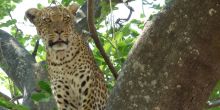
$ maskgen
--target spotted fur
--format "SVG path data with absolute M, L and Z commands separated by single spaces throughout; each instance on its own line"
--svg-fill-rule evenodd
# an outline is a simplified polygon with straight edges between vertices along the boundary
M 103 75 L 100 70 L 95 63 L 92 53 L 87 44 L 83 39 L 81 34 L 76 31 L 75 26 L 75 14 L 78 7 L 76 4 L 74 4 L 67 7 L 57 6 L 51 7 L 47 7 L 40 10 L 33 8 L 26 11 L 26 16 L 36 27 L 38 33 L 43 40 L 44 44 L 46 48 L 47 55 L 48 69 L 49 77 L 54 96 L 56 100 L 57 104 L 59 110 L 104 110 L 105 108 L 107 96 L 107 91 Z

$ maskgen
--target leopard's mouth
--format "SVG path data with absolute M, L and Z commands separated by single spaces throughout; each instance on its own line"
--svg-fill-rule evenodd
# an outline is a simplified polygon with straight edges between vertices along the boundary
M 55 50 L 58 51 L 66 49 L 68 44 L 68 40 L 66 41 L 60 39 L 56 41 L 55 42 L 51 41 L 48 42 L 49 47 L 50 47 Z
M 64 41 L 59 39 L 60 40 L 58 40 L 54 42 L 50 40 L 48 43 L 50 47 L 53 47 L 55 45 L 59 45 L 63 44 L 68 45 L 68 41 Z

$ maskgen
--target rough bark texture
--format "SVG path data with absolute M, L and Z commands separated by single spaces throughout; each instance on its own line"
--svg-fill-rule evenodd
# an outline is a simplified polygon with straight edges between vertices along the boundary
M 132 49 L 126 62 L 123 67 L 116 85 L 109 99 L 107 110 L 202 110 L 212 90 L 220 76 L 220 20 L 220 0 L 174 0 L 170 5 L 165 8 L 167 9 L 158 15 L 151 25 L 146 25 L 144 31 Z
M 45 77 L 46 71 L 39 65 L 41 64 L 36 63 L 35 60 L 29 52 L 16 41 L 16 39 L 11 36 L 7 33 L 1 30 L 0 31 L 0 61 L 1 67 L 13 81 L 15 84 L 23 94 L 23 103 L 24 105 L 29 107 L 31 110 L 35 110 L 39 109 L 44 110 L 49 110 L 55 107 L 52 99 L 52 102 L 44 103 L 40 103 L 39 106 L 35 105 L 31 99 L 30 97 L 33 92 L 35 92 L 37 80 L 46 79 Z M 49 105 L 53 105 L 54 106 L 47 106 Z

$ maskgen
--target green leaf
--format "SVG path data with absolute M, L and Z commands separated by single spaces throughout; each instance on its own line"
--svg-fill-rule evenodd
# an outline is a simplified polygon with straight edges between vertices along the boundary
M 130 33 L 130 24 L 131 23 L 127 24 L 122 28 L 121 33 L 122 31 L 124 36 L 128 36 Z
M 83 5 L 85 2 L 85 0 L 75 0 L 78 4 Z
M 145 25 L 144 24 L 140 24 L 139 26 L 138 24 L 138 28 L 143 29 Z
M 48 3 L 52 3 L 53 0 L 48 0 Z
M 151 21 L 156 18 L 156 14 L 151 14 L 148 19 L 148 21 Z
M 38 85 L 41 89 L 42 90 L 43 90 L 52 95 L 52 91 L 48 82 L 44 81 L 40 81 L 39 80 Z
M 220 110 L 220 107 L 214 107 L 209 109 L 207 110 Z
M 38 102 L 41 101 L 45 101 L 45 102 L 49 101 L 50 97 L 50 95 L 46 93 L 40 92 L 42 93 L 34 93 L 31 95 L 31 99 Z
M 173 0 L 165 0 L 165 4 L 167 5 L 171 3 Z
M 211 94 L 209 99 L 211 100 L 215 99 L 220 98 L 220 81 L 218 81 L 217 84 L 213 90 Z
M 0 106 L 4 107 L 8 109 L 17 110 L 30 110 L 28 108 L 22 105 L 15 104 L 11 102 L 4 99 L 5 98 L 0 98 Z
M 142 22 L 140 20 L 134 19 L 133 20 L 132 19 L 130 23 L 136 24 L 139 25 L 137 24 L 142 24 Z
M 9 26 L 14 24 L 18 21 L 15 19 L 11 19 L 13 20 L 9 20 L 4 23 L 0 24 L 0 27 L 9 27 Z
M 44 7 L 42 4 L 38 3 L 37 6 L 38 10 L 39 9 L 45 8 Z
M 144 13 L 141 13 L 140 18 L 145 18 L 146 17 Z
M 62 0 L 61 2 L 64 6 L 68 6 L 72 0 Z
M 151 7 L 158 10 L 162 9 L 163 8 L 159 5 L 161 4 L 155 4 Z
M 131 36 L 133 37 L 137 37 L 139 34 L 136 30 L 132 29 L 131 30 Z

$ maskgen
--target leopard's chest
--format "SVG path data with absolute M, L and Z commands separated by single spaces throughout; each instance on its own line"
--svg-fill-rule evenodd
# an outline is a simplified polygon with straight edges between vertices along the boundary
M 66 65 L 63 65 L 64 70 L 63 68 L 62 70 L 62 66 L 58 67 L 52 66 L 48 67 L 50 77 L 51 87 L 54 95 L 55 94 L 65 94 L 67 100 L 71 100 L 75 100 L 82 103 L 83 99 L 86 99 L 87 95 L 90 93 L 93 82 L 92 81 L 93 73 L 92 75 L 91 65 L 88 65 L 84 64 L 86 65 L 81 65 L 75 66 L 69 69 Z M 75 101 L 71 101 L 73 102 Z

